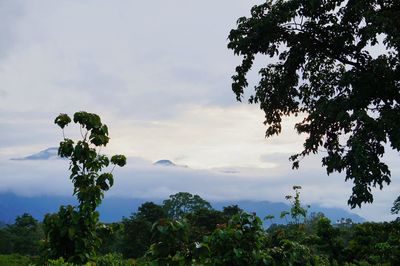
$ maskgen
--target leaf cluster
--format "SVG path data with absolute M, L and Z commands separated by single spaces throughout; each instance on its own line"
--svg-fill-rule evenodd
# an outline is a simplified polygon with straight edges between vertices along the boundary
M 303 151 L 291 157 L 293 168 L 297 168 L 302 157 L 322 151 L 326 151 L 322 163 L 328 174 L 335 172 L 346 172 L 346 180 L 353 181 L 353 190 L 348 202 L 351 207 L 373 202 L 372 187 L 382 187 L 391 181 L 389 167 L 381 160 L 387 144 L 397 151 L 400 151 L 400 134 L 397 126 L 400 121 L 400 62 L 399 58 L 400 40 L 400 5 L 398 1 L 364 0 L 360 1 L 332 0 L 269 0 L 262 4 L 254 6 L 251 10 L 251 16 L 239 18 L 236 29 L 230 31 L 228 48 L 244 58 L 233 76 L 232 89 L 240 102 L 248 85 L 247 76 L 257 55 L 270 58 L 267 65 L 259 70 L 260 79 L 249 99 L 250 103 L 258 104 L 265 114 L 266 137 L 281 134 L 283 116 L 303 116 L 295 126 L 298 133 L 306 135 Z M 374 51 L 381 50 L 378 55 L 373 54 L 370 47 L 377 47 Z

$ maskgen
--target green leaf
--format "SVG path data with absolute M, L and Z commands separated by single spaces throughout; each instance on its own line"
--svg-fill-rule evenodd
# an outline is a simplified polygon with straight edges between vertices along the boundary
M 72 238 L 74 237 L 76 232 L 74 228 L 68 228 L 68 236 L 70 239 L 74 239 Z
M 110 173 L 102 173 L 97 179 L 96 184 L 103 190 L 107 190 L 112 186 L 114 182 L 113 175 Z
M 87 116 L 87 112 L 81 111 L 80 112 L 76 112 L 74 115 L 73 120 L 75 123 L 78 123 L 82 125 L 86 124 Z
M 60 145 L 58 151 L 58 155 L 61 157 L 70 157 L 72 154 L 74 150 L 74 145 L 73 147 L 74 142 L 70 139 L 65 139 L 64 141 L 60 142 Z
M 61 115 L 57 116 L 54 122 L 56 124 L 61 128 L 63 129 L 63 128 L 71 122 L 71 118 L 66 114 L 59 114 Z
M 273 215 L 266 215 L 264 218 L 264 220 L 271 220 L 275 218 L 275 216 Z
M 280 217 L 281 219 L 290 214 L 288 211 L 282 211 L 280 215 Z
M 111 163 L 117 165 L 121 167 L 125 165 L 126 163 L 126 157 L 123 155 L 113 155 L 111 159 Z
M 90 136 L 90 142 L 97 146 L 101 146 L 102 145 L 106 146 L 109 140 L 109 137 L 105 135 L 93 133 L 92 131 L 92 134 Z

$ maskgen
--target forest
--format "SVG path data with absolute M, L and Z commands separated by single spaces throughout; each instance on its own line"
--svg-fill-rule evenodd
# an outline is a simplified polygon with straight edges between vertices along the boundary
M 96 232 L 101 244 L 96 256 L 91 258 L 85 265 L 350 265 L 400 265 L 400 218 L 390 222 L 378 223 L 368 222 L 356 224 L 349 219 L 344 219 L 334 224 L 321 213 L 307 213 L 307 206 L 303 206 L 300 201 L 300 187 L 294 186 L 294 195 L 286 197 L 292 202 L 292 208 L 280 214 L 282 219 L 287 218 L 288 224 L 273 224 L 265 229 L 262 221 L 273 217 L 258 217 L 253 213 L 246 213 L 236 205 L 224 207 L 222 211 L 213 210 L 210 204 L 199 196 L 184 192 L 172 195 L 160 205 L 150 202 L 143 203 L 130 217 L 123 218 L 121 222 L 109 224 L 98 224 Z M 68 258 L 49 259 L 48 247 L 44 225 L 27 213 L 17 217 L 14 224 L 2 226 L 0 230 L 0 265 L 82 265 L 67 262 Z M 69 234 L 67 229 L 64 234 Z

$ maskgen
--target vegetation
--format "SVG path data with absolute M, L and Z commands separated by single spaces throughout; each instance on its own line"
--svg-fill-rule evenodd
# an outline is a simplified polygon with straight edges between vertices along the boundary
M 44 239 L 44 234 L 41 226 L 37 220 L 30 215 L 25 213 L 25 214 L 16 217 L 14 224 L 6 226 L 0 229 L 0 254 L 7 254 L 18 253 L 22 255 L 40 255 L 40 242 Z
M 122 222 L 124 230 L 123 232 L 121 242 L 122 240 L 121 248 L 122 254 L 127 257 L 132 257 L 136 258 L 144 255 L 152 243 L 152 230 L 153 224 L 162 219 L 166 219 L 167 217 L 165 210 L 160 206 L 151 202 L 146 202 L 139 207 L 137 213 L 133 214 L 128 218 L 124 218 Z
M 8 242 L 13 250 L 1 248 L 0 265 L 40 265 L 44 264 L 56 266 L 91 265 L 115 265 L 119 266 L 136 265 L 349 265 L 400 265 L 400 221 L 355 224 L 345 217 L 335 225 L 321 213 L 307 214 L 308 206 L 302 206 L 300 199 L 300 186 L 294 186 L 294 193 L 292 197 L 287 196 L 292 205 L 282 218 L 287 220 L 287 224 L 274 224 L 267 228 L 263 226 L 262 220 L 253 213 L 247 213 L 234 206 L 227 206 L 222 211 L 206 208 L 188 212 L 178 219 L 170 219 L 165 212 L 165 206 L 149 202 L 143 203 L 134 214 L 118 223 L 106 225 L 99 224 L 97 228 L 112 228 L 106 232 L 98 231 L 98 236 L 102 244 L 96 255 L 91 257 L 84 263 L 68 262 L 66 258 L 61 257 L 47 260 L 47 254 L 43 247 L 44 236 L 42 230 L 43 224 L 36 221 L 27 213 L 17 218 L 15 224 L 0 229 L 0 243 Z M 39 233 L 31 236 L 25 232 L 27 224 L 33 224 L 32 231 Z M 24 238 L 26 245 L 16 245 Z M 24 230 L 15 230 L 15 228 L 23 226 Z M 179 193 L 170 197 L 174 199 Z M 31 221 L 26 223 L 21 221 Z
M 29 256 L 17 254 L 0 254 L 0 266 L 21 266 L 36 265 L 37 262 L 38 264 L 39 258 L 40 257 Z
M 115 183 L 112 173 L 115 166 L 125 166 L 126 160 L 124 155 L 107 156 L 100 154 L 100 148 L 106 146 L 109 140 L 108 129 L 96 114 L 77 111 L 72 119 L 80 126 L 82 138 L 76 142 L 65 137 L 64 128 L 73 121 L 68 115 L 62 113 L 54 121 L 63 131 L 63 138 L 58 151 L 59 155 L 70 160 L 71 179 L 79 206 L 61 206 L 58 213 L 46 215 L 42 224 L 28 214 L 17 217 L 14 225 L 0 225 L 0 265 L 50 265 L 54 266 L 95 265 L 280 265 L 400 265 L 400 218 L 392 222 L 354 224 L 351 220 L 343 218 L 340 223 L 334 224 L 321 213 L 308 215 L 308 206 L 302 206 L 300 199 L 300 186 L 294 186 L 294 196 L 286 196 L 293 206 L 281 214 L 281 219 L 287 219 L 287 224 L 275 224 L 265 229 L 262 220 L 254 213 L 246 213 L 237 206 L 227 206 L 221 211 L 212 209 L 211 204 L 197 195 L 181 192 L 171 196 L 160 205 L 148 201 L 138 208 L 138 212 L 114 224 L 100 224 L 97 210 L 106 192 Z M 352 208 L 374 200 L 370 188 L 390 183 L 390 169 L 381 159 L 389 142 L 393 149 L 400 151 L 400 135 L 396 126 L 400 121 L 400 66 L 399 53 L 400 45 L 399 2 L 392 0 L 276 0 L 252 7 L 250 18 L 239 18 L 237 29 L 231 30 L 228 47 L 243 58 L 242 64 L 237 67 L 232 86 L 239 102 L 248 84 L 246 77 L 257 55 L 264 55 L 274 60 L 259 71 L 261 79 L 249 101 L 258 104 L 265 111 L 266 137 L 281 133 L 281 123 L 284 116 L 301 115 L 305 117 L 295 125 L 298 133 L 307 133 L 303 151 L 291 157 L 294 169 L 299 166 L 299 159 L 323 148 L 327 152 L 322 161 L 328 173 L 346 171 L 346 180 L 354 181 L 353 192 L 348 202 Z M 371 47 L 381 44 L 382 54 L 372 56 Z M 400 208 L 400 197 L 395 200 L 392 213 L 398 215 Z M 103 171 L 110 163 L 114 165 L 111 171 Z
M 101 245 L 101 240 L 98 235 L 99 227 L 99 213 L 95 210 L 100 204 L 104 196 L 104 192 L 108 190 L 113 185 L 114 181 L 112 171 L 116 165 L 123 167 L 127 161 L 124 155 L 115 155 L 111 157 L 111 160 L 105 155 L 100 154 L 100 149 L 106 146 L 109 140 L 107 126 L 101 122 L 100 117 L 95 114 L 84 112 L 75 112 L 73 119 L 74 123 L 79 124 L 81 132 L 82 139 L 75 142 L 70 139 L 65 137 L 64 128 L 71 123 L 71 118 L 65 114 L 61 114 L 55 119 L 55 123 L 63 130 L 63 140 L 60 144 L 58 152 L 59 156 L 70 159 L 70 167 L 71 173 L 70 178 L 74 185 L 74 189 L 73 193 L 78 198 L 79 206 L 61 206 L 58 213 L 46 215 L 44 220 L 45 244 L 46 251 L 49 258 L 56 258 L 63 257 L 69 262 L 84 263 L 95 256 Z M 108 166 L 111 162 L 114 166 L 110 172 L 101 173 L 102 169 Z
M 202 209 L 211 209 L 211 205 L 207 202 L 197 195 L 192 195 L 186 192 L 180 192 L 170 196 L 171 197 L 163 202 L 164 208 L 169 218 L 174 219 L 178 219 L 183 217 L 187 213 Z
M 373 202 L 371 187 L 382 187 L 390 182 L 390 169 L 381 159 L 389 143 L 394 150 L 400 151 L 400 136 L 397 125 L 400 121 L 400 26 L 399 22 L 400 6 L 399 1 L 364 0 L 360 1 L 350 0 L 269 0 L 264 3 L 253 7 L 249 18 L 239 18 L 237 28 L 230 32 L 228 46 L 234 53 L 243 57 L 243 62 L 237 68 L 233 80 L 232 89 L 240 102 L 245 89 L 248 85 L 247 74 L 250 70 L 256 57 L 261 55 L 271 58 L 270 63 L 259 70 L 260 80 L 248 102 L 258 104 L 265 113 L 266 137 L 281 133 L 281 123 L 284 116 L 303 116 L 295 126 L 297 132 L 306 134 L 303 151 L 291 157 L 293 168 L 298 168 L 300 158 L 308 155 L 318 153 L 321 149 L 327 152 L 321 161 L 328 173 L 345 171 L 347 180 L 353 180 L 353 192 L 347 203 L 352 207 Z

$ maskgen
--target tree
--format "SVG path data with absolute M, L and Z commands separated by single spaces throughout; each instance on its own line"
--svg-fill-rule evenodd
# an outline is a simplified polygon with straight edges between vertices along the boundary
M 395 222 L 387 223 L 388 222 L 380 223 L 366 222 L 361 224 L 357 224 L 352 227 L 351 234 L 351 239 L 346 247 L 347 261 L 366 261 L 371 265 L 384 265 L 385 263 L 388 265 L 399 265 L 400 261 L 400 224 Z
M 185 217 L 188 221 L 190 228 L 189 237 L 192 242 L 200 242 L 204 236 L 212 233 L 217 227 L 219 225 L 227 223 L 229 219 L 225 216 L 223 212 L 211 209 L 201 208 L 187 214 Z
M 166 214 L 165 211 L 162 206 L 159 205 L 152 202 L 144 202 L 138 209 L 138 213 L 137 211 L 136 216 L 142 218 L 140 219 L 144 219 L 152 224 L 163 218 L 166 218 Z
M 207 251 L 200 259 L 203 265 L 275 265 L 271 256 L 270 256 L 265 248 L 265 243 L 267 235 L 263 229 L 261 219 L 254 214 L 248 214 L 244 212 L 240 212 L 232 216 L 228 223 L 223 225 L 218 228 L 209 236 L 204 237 L 204 241 L 200 243 L 199 248 L 206 248 Z
M 189 226 L 186 219 L 177 220 L 175 221 L 167 219 L 162 219 L 153 224 L 152 230 L 154 242 L 146 253 L 144 257 L 147 263 L 143 262 L 143 263 L 138 262 L 139 265 L 191 265 L 193 261 L 192 257 L 195 244 L 189 241 Z
M 249 100 L 250 103 L 258 104 L 265 113 L 266 137 L 280 134 L 282 118 L 286 116 L 305 116 L 294 125 L 297 132 L 307 134 L 303 151 L 292 156 L 293 168 L 299 168 L 299 159 L 310 154 L 317 154 L 322 148 L 326 153 L 321 162 L 329 174 L 335 172 L 346 172 L 346 180 L 353 180 L 353 191 L 347 203 L 353 208 L 364 203 L 373 203 L 371 188 L 377 186 L 381 189 L 392 180 L 389 168 L 382 160 L 386 142 L 396 151 L 400 151 L 400 63 L 399 57 L 400 43 L 400 2 L 396 0 L 268 0 L 263 4 L 255 6 L 251 9 L 251 18 L 239 17 L 237 28 L 230 31 L 228 48 L 244 58 L 233 77 L 232 88 L 238 101 L 242 100 L 245 89 L 248 85 L 247 76 L 256 57 L 262 55 L 271 58 L 268 64 L 259 70 L 260 80 Z
M 343 250 L 343 241 L 339 238 L 340 234 L 340 230 L 338 228 L 334 228 L 331 224 L 331 222 L 328 218 L 324 217 L 319 217 L 315 224 L 315 228 L 317 237 L 316 244 L 318 245 L 318 249 L 323 253 L 327 255 L 330 259 L 332 264 L 334 264 L 333 261 L 342 261 L 341 255 L 341 251 Z
M 16 217 L 14 224 L 6 226 L 5 228 L 0 229 L 0 254 L 6 254 L 17 253 L 25 255 L 39 255 L 41 247 L 40 242 L 43 238 L 43 232 L 41 227 L 37 220 L 29 214 L 25 213 L 22 215 Z
M 108 127 L 102 123 L 100 117 L 96 114 L 84 112 L 76 112 L 73 117 L 74 123 L 79 124 L 82 138 L 75 143 L 73 140 L 65 137 L 64 128 L 71 123 L 71 118 L 65 114 L 61 114 L 55 119 L 55 123 L 63 130 L 63 139 L 58 150 L 58 155 L 64 158 L 70 159 L 70 167 L 71 173 L 70 178 L 74 185 L 74 189 L 73 193 L 78 199 L 79 205 L 75 207 L 71 206 L 61 206 L 58 213 L 46 216 L 44 220 L 44 226 L 46 237 L 48 244 L 49 256 L 53 258 L 64 257 L 70 262 L 83 263 L 95 255 L 101 243 L 96 231 L 97 231 L 99 223 L 99 213 L 95 210 L 100 204 L 104 196 L 104 192 L 110 189 L 114 182 L 113 174 L 112 173 L 116 165 L 123 167 L 126 163 L 126 159 L 124 155 L 113 155 L 110 160 L 106 155 L 100 154 L 100 149 L 106 146 L 109 140 L 108 133 Z M 111 171 L 102 173 L 101 171 L 112 163 L 113 167 Z
M 243 208 L 242 210 L 238 205 L 231 205 L 223 207 L 223 211 L 222 211 L 225 216 L 226 216 L 228 220 L 233 216 L 239 214 L 243 212 Z
M 166 214 L 164 210 L 161 206 L 156 204 L 152 202 L 145 202 L 138 208 L 138 212 L 132 215 L 128 218 L 124 218 L 122 222 L 124 226 L 124 231 L 122 239 L 122 244 L 123 256 L 131 258 L 137 258 L 143 256 L 150 246 L 152 242 L 152 228 L 153 224 L 161 219 L 166 219 Z
M 200 209 L 211 209 L 210 203 L 206 201 L 197 195 L 193 195 L 187 192 L 180 192 L 174 195 L 170 195 L 169 199 L 163 201 L 163 206 L 166 211 L 168 215 L 171 219 L 178 219 L 183 218 L 184 215 L 188 213 L 193 212 Z
M 310 207 L 308 205 L 304 207 L 301 205 L 300 198 L 300 192 L 301 186 L 293 186 L 293 190 L 295 191 L 295 196 L 288 195 L 284 197 L 287 200 L 291 203 L 291 207 L 290 212 L 286 212 L 286 211 L 281 214 L 282 218 L 288 214 L 290 214 L 292 219 L 292 222 L 296 225 L 304 225 L 306 221 L 307 216 L 307 212 Z
M 14 225 L 10 226 L 9 230 L 12 234 L 14 236 L 13 240 L 13 244 L 14 252 L 18 252 L 20 254 L 35 255 L 39 254 L 40 248 L 40 243 L 39 243 L 43 236 L 43 232 L 37 220 L 28 213 L 24 213 L 23 215 L 16 217 Z
M 391 213 L 394 214 L 399 214 L 400 210 L 400 196 L 394 201 L 393 206 L 391 209 Z

